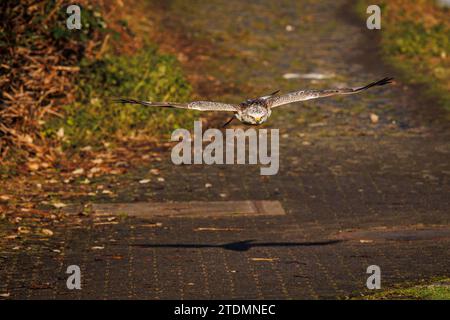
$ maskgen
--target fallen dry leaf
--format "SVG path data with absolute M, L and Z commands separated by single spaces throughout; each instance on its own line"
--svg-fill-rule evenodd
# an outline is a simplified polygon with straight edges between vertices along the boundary
M 7 195 L 0 195 L 0 199 L 1 201 L 5 201 L 5 202 L 11 199 L 11 197 Z
M 64 129 L 62 126 L 57 132 L 57 134 L 56 134 L 58 138 L 62 139 L 63 138 L 65 134 Z
M 102 164 L 103 163 L 103 159 L 99 158 L 98 158 L 91 161 L 95 164 Z
M 162 227 L 162 223 L 158 222 L 157 223 L 153 223 L 140 225 L 140 227 Z
M 93 174 L 97 173 L 101 171 L 101 168 L 97 167 L 93 167 L 88 171 L 92 174 Z
M 206 227 L 198 227 L 200 228 L 195 228 L 194 231 L 240 231 L 244 229 L 240 228 L 224 228 Z
M 79 168 L 73 171 L 72 172 L 73 175 L 80 175 L 84 173 L 84 169 L 83 168 Z
M 50 167 L 50 164 L 46 162 L 42 162 L 41 161 L 40 166 L 45 169 Z
M 39 164 L 34 162 L 30 162 L 32 163 L 28 163 L 27 166 L 30 171 L 37 171 L 39 168 Z
M 94 223 L 94 226 L 107 225 L 115 225 L 119 223 L 114 221 L 112 222 L 102 222 Z
M 160 171 L 158 169 L 154 168 L 150 170 L 150 173 L 154 175 L 159 175 L 160 173 Z
M 32 284 L 31 282 L 30 288 L 33 289 L 46 289 L 51 288 L 51 286 L 49 282 L 40 283 L 34 282 Z
M 58 209 L 66 207 L 67 205 L 61 202 L 56 202 L 52 204 L 54 207 Z
M 30 229 L 28 227 L 20 226 L 21 227 L 17 227 L 19 228 L 17 229 L 19 233 L 26 234 L 30 233 Z
M 377 124 L 379 120 L 379 116 L 373 113 L 372 114 L 371 112 L 370 117 L 371 122 L 375 124 L 376 122 Z
M 267 262 L 271 262 L 279 260 L 278 258 L 250 258 L 251 261 L 256 261 Z
M 44 228 L 44 229 L 41 230 L 42 234 L 46 235 L 47 236 L 53 236 L 53 234 L 54 234 L 52 230 Z
M 292 32 L 294 29 L 294 27 L 290 25 L 286 25 L 285 29 L 286 29 L 287 32 Z

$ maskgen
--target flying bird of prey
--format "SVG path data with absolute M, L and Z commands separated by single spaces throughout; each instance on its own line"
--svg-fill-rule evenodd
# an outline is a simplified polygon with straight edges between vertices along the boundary
M 123 98 L 114 100 L 116 102 L 123 103 L 138 104 L 151 107 L 161 107 L 176 108 L 206 111 L 225 111 L 234 113 L 233 117 L 224 125 L 224 127 L 236 118 L 243 123 L 253 125 L 259 125 L 267 121 L 271 114 L 273 108 L 288 104 L 295 102 L 303 101 L 336 95 L 345 95 L 358 93 L 372 87 L 385 85 L 391 83 L 394 78 L 385 78 L 362 87 L 319 90 L 302 90 L 289 93 L 282 95 L 277 95 L 279 91 L 273 92 L 272 94 L 254 99 L 249 99 L 239 104 L 231 104 L 207 101 L 196 101 L 188 103 L 158 102 L 154 102 Z

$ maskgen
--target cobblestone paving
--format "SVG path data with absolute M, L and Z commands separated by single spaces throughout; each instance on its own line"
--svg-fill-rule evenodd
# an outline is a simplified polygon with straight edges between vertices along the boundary
M 383 288 L 395 284 L 450 275 L 450 199 L 449 195 L 450 153 L 449 133 L 443 129 L 433 128 L 415 112 L 422 106 L 399 86 L 369 94 L 288 107 L 264 127 L 280 129 L 280 171 L 277 176 L 261 177 L 257 166 L 172 166 L 169 151 L 158 166 L 165 176 L 165 183 L 142 185 L 137 182 L 149 168 L 145 165 L 113 186 L 120 202 L 157 201 L 279 200 L 287 214 L 283 216 L 256 216 L 252 217 L 125 219 L 116 224 L 102 224 L 94 220 L 56 231 L 51 241 L 30 240 L 24 244 L 30 250 L 22 252 L 7 250 L 1 253 L 0 291 L 10 292 L 12 298 L 107 299 L 111 298 L 166 299 L 256 299 L 341 298 L 366 293 L 366 268 L 373 264 L 381 267 Z M 281 87 L 285 91 L 304 86 L 324 86 L 339 83 L 363 83 L 385 75 L 351 58 L 364 52 L 362 28 L 342 17 L 346 4 L 340 1 L 281 1 L 232 1 L 192 1 L 190 7 L 173 0 L 165 9 L 168 15 L 184 14 L 176 23 L 182 26 L 190 20 L 188 31 L 198 37 L 208 37 L 234 51 L 221 75 L 214 74 L 220 81 L 232 78 L 238 88 L 248 76 L 256 81 L 244 87 L 255 93 Z M 291 82 L 280 79 L 283 72 L 311 72 L 315 69 L 336 73 L 338 79 L 316 84 L 302 80 Z M 67 291 L 65 269 L 70 264 L 80 265 L 82 273 L 82 290 Z M 224 58 L 219 54 L 198 67 L 211 70 Z M 380 124 L 370 124 L 368 112 L 380 114 Z M 230 92 L 222 96 L 231 99 L 246 92 Z M 294 25 L 295 31 L 286 33 L 285 24 Z M 263 65 L 268 60 L 270 67 L 254 69 L 255 64 Z M 112 201 L 106 196 L 98 202 Z

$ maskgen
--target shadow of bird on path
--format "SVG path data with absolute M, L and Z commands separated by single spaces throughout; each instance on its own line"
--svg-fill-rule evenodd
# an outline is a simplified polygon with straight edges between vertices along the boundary
M 223 244 L 201 244 L 185 243 L 163 244 L 133 244 L 130 246 L 145 248 L 189 248 L 193 249 L 210 248 L 221 248 L 226 250 L 239 251 L 247 251 L 254 247 L 292 247 L 303 246 L 307 247 L 312 246 L 323 246 L 336 244 L 344 241 L 342 240 L 330 240 L 310 242 L 273 242 L 255 243 L 256 240 L 246 240 L 242 241 L 234 242 Z

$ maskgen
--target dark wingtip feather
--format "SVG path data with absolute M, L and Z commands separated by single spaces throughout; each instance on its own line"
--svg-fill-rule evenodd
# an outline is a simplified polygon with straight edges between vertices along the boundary
M 175 104 L 163 102 L 157 102 L 143 101 L 134 99 L 124 98 L 116 98 L 111 100 L 116 103 L 127 104 L 134 104 L 146 106 L 155 107 L 160 107 L 175 108 Z
M 386 85 L 392 83 L 393 77 L 386 77 L 378 81 L 374 82 L 371 83 L 365 86 L 358 89 L 357 91 L 363 90 L 376 86 L 381 86 Z
M 376 82 L 375 84 L 376 86 L 380 86 L 392 83 L 393 77 L 386 77 L 381 80 Z
M 137 100 L 124 98 L 113 98 L 111 101 L 115 103 L 120 103 L 124 104 L 128 103 L 133 104 L 139 104 L 139 102 Z
M 273 96 L 279 93 L 281 91 L 279 90 L 273 92 L 268 96 Z

